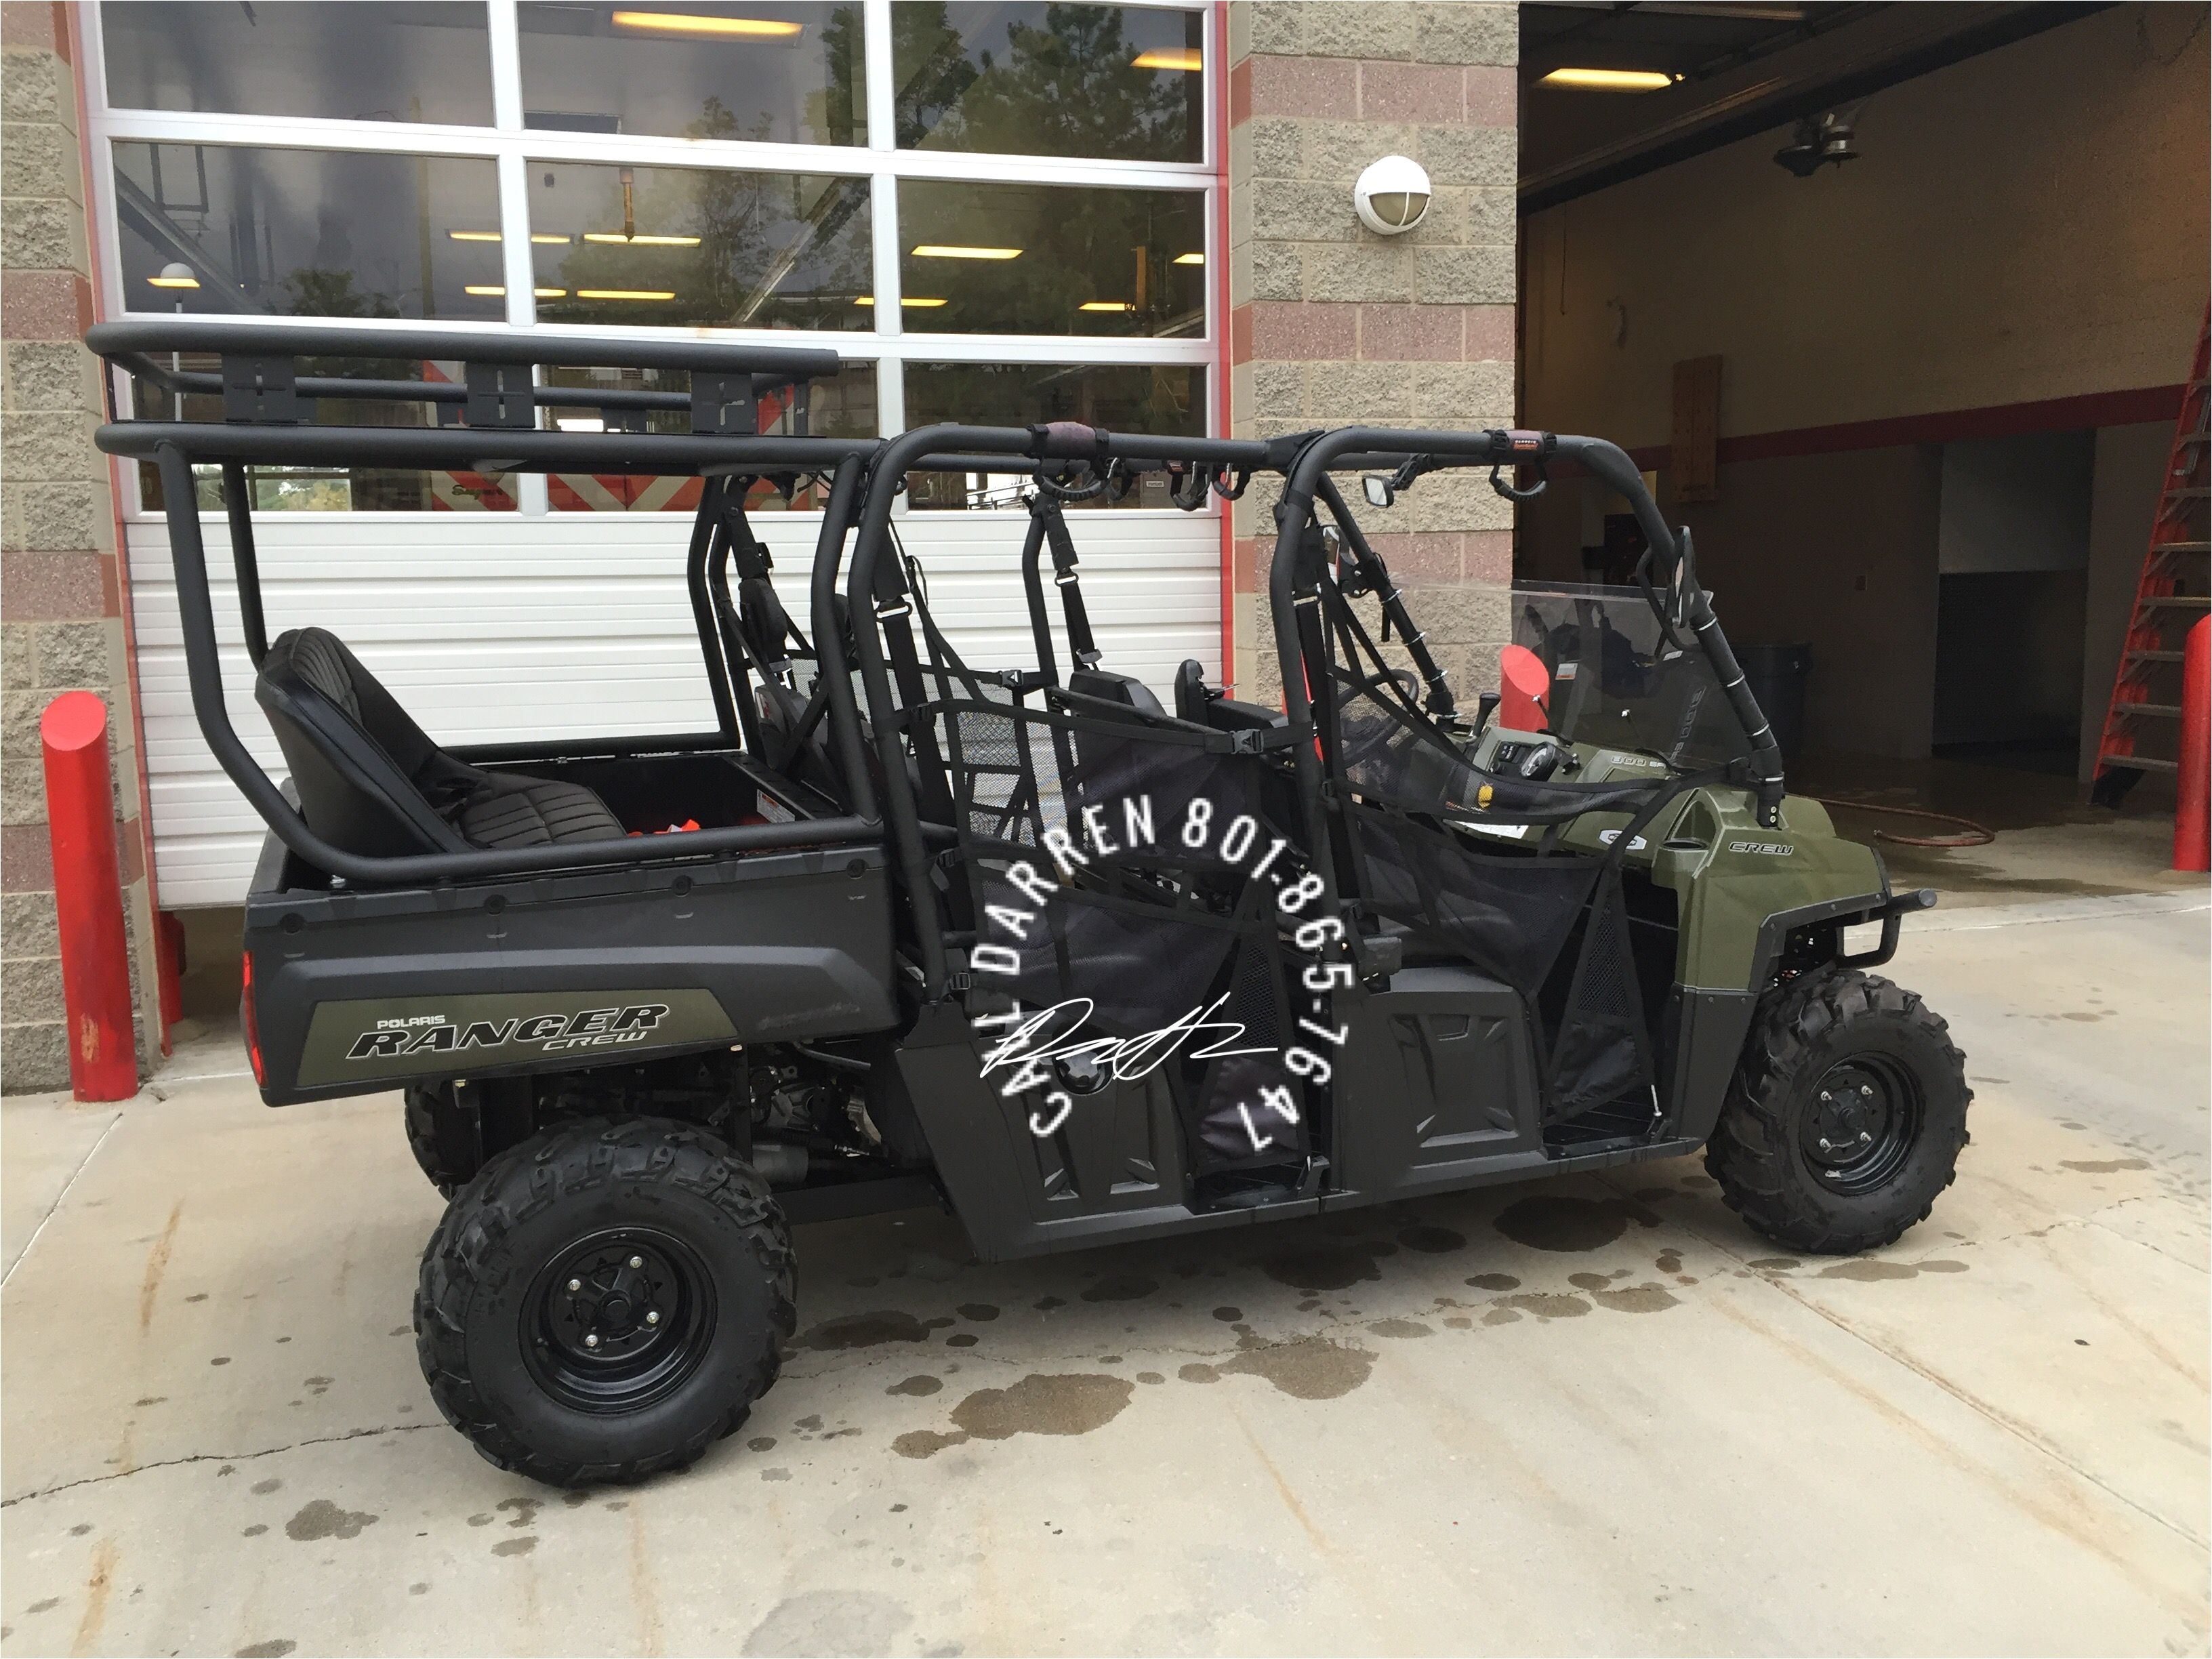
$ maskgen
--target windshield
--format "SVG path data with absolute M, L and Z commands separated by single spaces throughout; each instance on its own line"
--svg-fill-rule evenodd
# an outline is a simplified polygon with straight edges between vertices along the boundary
M 1565 584 L 1541 586 L 1516 585 L 1513 592 L 1513 640 L 1535 652 L 1552 672 L 1547 728 L 1565 739 L 1654 755 L 1677 768 L 1719 766 L 1749 755 L 1750 746 L 1705 653 L 1686 629 L 1670 644 L 1644 593 L 1639 589 Z

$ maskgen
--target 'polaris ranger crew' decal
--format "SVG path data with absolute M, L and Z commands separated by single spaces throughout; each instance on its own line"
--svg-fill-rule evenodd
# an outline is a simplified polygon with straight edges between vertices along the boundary
M 728 1039 L 736 1032 L 719 1004 L 708 992 L 694 989 L 489 994 L 325 1003 L 316 1008 L 302 1057 L 299 1080 L 304 1086 L 356 1079 L 456 1073 L 472 1065 L 489 1071 L 549 1058 L 581 1066 L 621 1059 L 641 1051 Z

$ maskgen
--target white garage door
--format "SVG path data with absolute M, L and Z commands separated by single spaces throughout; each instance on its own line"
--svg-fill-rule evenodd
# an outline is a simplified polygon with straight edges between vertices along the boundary
M 684 514 L 258 514 L 256 536 L 269 635 L 313 623 L 341 636 L 435 739 L 450 744 L 712 729 L 714 720 L 683 573 L 690 517 Z M 155 520 L 127 526 L 128 550 L 160 900 L 168 908 L 241 903 L 264 829 L 205 747 L 190 701 L 166 525 Z M 1177 664 L 1194 657 L 1219 678 L 1219 520 L 1213 515 L 1121 510 L 1070 514 L 1090 611 L 1107 665 L 1143 678 L 1165 696 Z M 901 536 L 927 571 L 933 611 L 958 650 L 979 668 L 1033 662 L 1017 556 L 1029 515 L 1007 513 L 913 513 L 898 520 Z M 253 698 L 222 518 L 203 517 L 231 720 L 256 758 L 281 777 L 282 757 Z M 793 616 L 806 617 L 805 586 L 819 515 L 763 514 L 754 520 Z

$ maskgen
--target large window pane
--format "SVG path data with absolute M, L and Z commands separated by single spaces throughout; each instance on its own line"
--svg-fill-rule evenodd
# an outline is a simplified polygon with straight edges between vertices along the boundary
M 865 179 L 609 165 L 531 162 L 530 198 L 538 317 L 546 321 L 599 324 L 865 330 L 872 270 L 869 182 Z
M 900 185 L 902 276 L 909 331 L 1164 337 L 1200 335 L 1205 328 L 1204 198 L 1200 192 L 907 180 Z
M 905 0 L 892 6 L 897 143 L 903 148 L 1160 161 L 1197 161 L 1203 158 L 1201 19 L 1198 12 L 1140 7 L 1053 3 L 975 3 L 969 0 Z
M 125 304 L 137 311 L 495 320 L 504 317 L 495 169 L 491 161 L 120 141 L 112 146 Z
M 908 428 L 945 422 L 1017 427 L 1072 420 L 1118 432 L 1200 437 L 1206 430 L 1206 370 L 1198 366 L 909 363 L 904 376 Z M 1002 475 L 914 474 L 908 477 L 910 499 L 916 508 L 960 508 L 984 504 L 998 487 L 1012 481 Z M 1117 502 L 1096 496 L 1084 505 L 1161 508 L 1172 506 L 1164 472 L 1139 474 L 1138 485 Z
M 541 129 L 710 139 L 853 145 L 866 142 L 861 9 L 858 3 L 696 3 L 690 0 L 666 8 L 525 2 L 518 8 L 526 125 Z
M 203 0 L 109 0 L 101 9 L 109 100 L 115 106 L 262 115 L 489 125 L 493 117 L 485 5 L 480 3 L 319 3 L 313 0 L 257 0 L 252 4 L 207 3 Z
M 699 504 L 701 481 L 696 477 L 647 477 L 560 473 L 549 478 L 549 504 L 554 511 L 690 512 Z M 809 384 L 804 432 L 817 436 L 873 438 L 878 431 L 875 363 L 847 361 L 836 376 Z M 690 375 L 683 371 L 555 367 L 545 370 L 547 380 L 557 386 L 615 390 L 665 391 L 689 394 Z M 640 416 L 608 407 L 545 411 L 543 423 L 566 430 L 599 431 L 609 428 L 679 432 L 690 431 L 689 412 L 649 410 Z M 763 480 L 750 489 L 746 504 L 750 511 L 818 510 L 823 505 L 827 486 L 803 481 L 787 499 L 778 484 Z M 777 394 L 762 403 L 759 430 L 788 434 L 799 429 L 787 394 Z

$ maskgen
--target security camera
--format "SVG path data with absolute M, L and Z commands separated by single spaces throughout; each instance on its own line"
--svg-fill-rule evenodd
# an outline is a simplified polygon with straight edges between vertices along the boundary
M 1792 143 L 1777 152 L 1772 160 L 1798 178 L 1811 178 L 1823 165 L 1839 165 L 1858 158 L 1853 126 L 1846 117 L 1832 112 L 1817 118 L 1802 118 L 1796 125 Z
M 1358 178 L 1354 186 L 1354 205 L 1359 221 L 1370 230 L 1384 236 L 1398 235 L 1413 228 L 1425 215 L 1431 195 L 1430 177 L 1419 164 L 1402 155 L 1388 155 L 1370 165 Z

